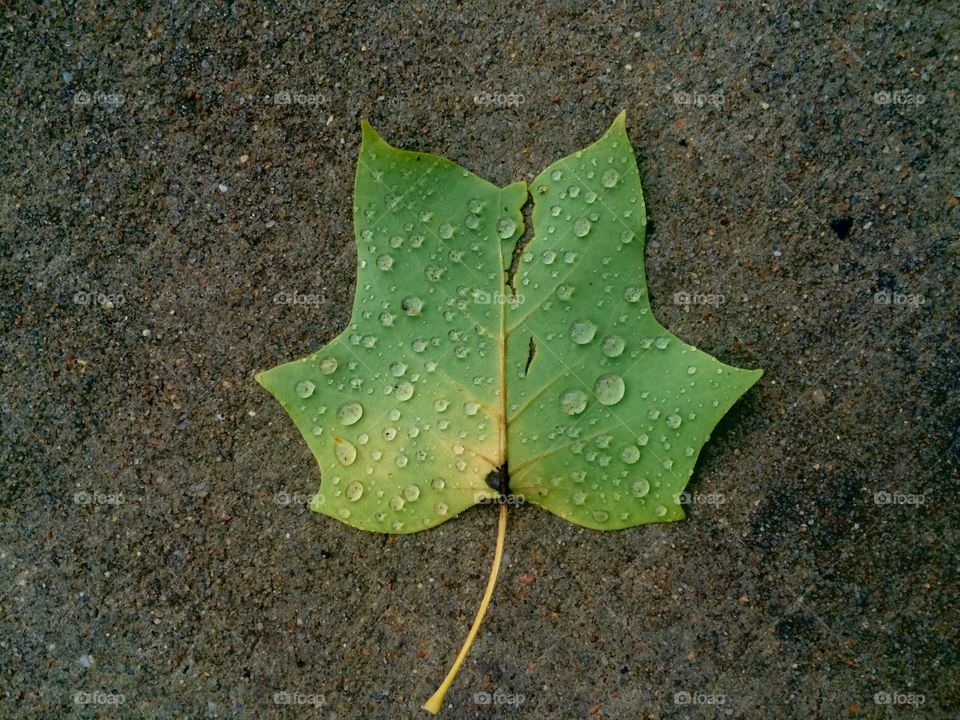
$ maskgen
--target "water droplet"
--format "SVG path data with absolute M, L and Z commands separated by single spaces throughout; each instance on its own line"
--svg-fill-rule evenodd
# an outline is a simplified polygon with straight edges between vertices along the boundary
M 466 415 L 471 416 L 476 415 L 480 407 L 479 403 L 473 401 L 469 401 L 464 404 L 464 411 Z
M 599 402 L 608 406 L 617 404 L 623 397 L 625 393 L 625 385 L 623 379 L 619 375 L 611 374 L 600 375 L 594 385 L 594 392 Z
M 368 229 L 361 230 L 360 237 L 362 241 L 368 242 L 373 239 L 373 234 L 372 230 Z
M 604 171 L 601 176 L 601 184 L 607 188 L 613 188 L 617 183 L 620 178 L 619 172 L 611 168 Z
M 649 482 L 645 479 L 642 478 L 635 481 L 632 486 L 632 491 L 635 496 L 640 497 L 646 496 L 649 492 L 650 488 Z
M 414 393 L 414 388 L 412 384 L 408 382 L 403 382 L 397 385 L 394 395 L 398 401 L 405 401 L 410 399 Z
M 384 312 L 380 314 L 379 319 L 382 326 L 387 327 L 392 327 L 395 319 L 394 315 L 388 312 Z
M 376 263 L 378 268 L 383 271 L 389 271 L 393 266 L 393 257 L 388 254 L 381 254 L 377 259 Z
M 398 235 L 393 237 L 389 240 L 389 244 L 395 249 L 400 248 L 403 244 L 404 238 Z
M 402 510 L 406 502 L 401 497 L 397 496 L 393 496 L 389 502 L 391 509 L 398 511 Z
M 410 316 L 417 316 L 422 311 L 423 303 L 419 297 L 413 296 L 406 296 L 401 303 L 401 307 L 406 314 Z
M 346 489 L 345 494 L 348 500 L 352 502 L 355 502 L 359 500 L 363 494 L 364 490 L 362 483 L 355 481 L 349 484 Z
M 596 510 L 591 513 L 591 515 L 594 521 L 600 523 L 606 523 L 609 519 L 609 513 L 605 511 L 601 510 Z
M 660 410 L 656 408 L 651 408 L 647 415 L 649 419 L 654 420 L 658 418 L 660 414 Z
M 632 242 L 636 235 L 631 231 L 626 229 L 621 232 L 620 237 L 621 242 L 628 244 Z
M 654 343 L 655 347 L 659 349 L 664 349 L 668 346 L 669 342 L 668 338 L 661 336 L 656 339 Z
M 464 220 L 464 225 L 470 229 L 474 230 L 478 228 L 479 224 L 479 219 L 474 215 L 468 215 Z
M 654 510 L 655 514 L 659 517 L 664 517 L 667 513 L 667 507 L 658 504 Z
M 666 418 L 666 423 L 669 427 L 673 428 L 677 428 L 682 424 L 682 419 L 679 414 L 674 413 L 670 413 Z
M 574 289 L 573 287 L 567 284 L 563 283 L 558 286 L 556 292 L 557 297 L 562 300 L 569 300 L 572 296 Z
M 559 399 L 561 411 L 569 415 L 576 415 L 582 413 L 586 407 L 588 397 L 583 391 L 576 389 L 568 389 L 561 394 Z
M 418 486 L 412 484 L 407 486 L 403 490 L 403 495 L 406 501 L 412 502 L 418 499 L 420 494 L 420 490 Z
M 400 454 L 395 458 L 395 464 L 400 468 L 406 467 L 409 461 L 408 457 L 406 455 Z
M 573 321 L 570 327 L 570 335 L 572 340 L 577 344 L 583 345 L 592 341 L 595 335 L 597 327 L 591 320 L 584 318 Z
M 438 231 L 438 235 L 443 239 L 448 239 L 452 238 L 454 231 L 452 226 L 448 223 L 444 223 L 439 226 Z
M 350 466 L 355 462 L 357 455 L 357 449 L 352 443 L 340 437 L 335 437 L 334 441 L 335 445 L 334 449 L 336 458 L 343 466 Z
M 443 412 L 447 409 L 449 405 L 449 400 L 441 398 L 435 401 L 434 406 L 435 411 L 439 412 Z
M 691 375 L 696 373 L 697 372 L 697 368 L 693 366 L 689 366 L 687 369 L 687 374 Z
M 563 174 L 560 170 L 556 169 L 551 172 L 551 179 L 555 181 L 559 181 L 563 179 Z
M 561 211 L 561 207 L 557 205 L 555 205 L 550 208 L 550 212 L 551 216 L 556 217 L 560 215 Z
M 311 381 L 305 380 L 297 384 L 295 389 L 297 396 L 304 399 L 311 396 L 314 392 L 315 386 Z
M 628 286 L 624 292 L 624 298 L 627 302 L 634 303 L 639 301 L 643 295 L 643 291 L 638 286 Z
M 625 346 L 625 342 L 623 338 L 615 334 L 612 334 L 607 336 L 602 340 L 601 347 L 603 354 L 611 358 L 618 357 L 623 353 Z
M 508 239 L 513 236 L 513 235 L 516 230 L 516 222 L 510 218 L 500 218 L 497 223 L 497 230 L 498 236 L 502 239 Z
M 443 268 L 435 265 L 429 265 L 424 269 L 424 273 L 428 280 L 435 282 L 440 281 L 445 271 Z
M 587 497 L 587 493 L 577 490 L 572 493 L 571 497 L 572 501 L 575 505 L 583 505 Z
M 672 459 L 668 458 L 667 458 L 663 460 L 662 465 L 665 469 L 671 469 L 673 465 L 673 463 Z
M 471 199 L 468 203 L 468 210 L 472 213 L 476 215 L 481 213 L 483 207 L 483 203 L 478 199 Z
M 359 403 L 353 402 L 345 404 L 339 408 L 337 415 L 339 420 L 342 424 L 347 426 L 352 425 L 359 421 L 363 414 L 363 408 Z
M 578 218 L 573 224 L 573 233 L 578 237 L 585 237 L 589 232 L 591 228 L 591 222 L 585 218 Z
M 322 359 L 319 364 L 319 368 L 322 374 L 327 375 L 331 374 L 337 370 L 338 362 L 335 357 L 330 356 Z
M 406 372 L 407 366 L 402 362 L 397 362 L 391 363 L 390 368 L 390 373 L 395 377 L 400 377 Z
M 436 490 L 443 490 L 445 486 L 445 482 L 443 478 L 436 477 L 431 482 L 432 487 Z
M 437 502 L 434 506 L 434 510 L 437 515 L 446 515 L 448 511 L 448 507 L 445 503 L 441 502 Z
M 547 250 L 542 253 L 542 260 L 545 265 L 551 265 L 555 262 L 556 258 L 556 253 L 551 250 Z
M 620 450 L 620 457 L 623 462 L 627 464 L 634 464 L 639 460 L 641 452 L 635 445 L 627 445 Z
M 640 446 L 646 446 L 649 441 L 648 435 L 640 433 L 637 437 L 637 444 Z

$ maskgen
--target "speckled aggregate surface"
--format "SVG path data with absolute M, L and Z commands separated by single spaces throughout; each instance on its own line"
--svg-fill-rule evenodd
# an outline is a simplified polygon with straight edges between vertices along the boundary
M 18 3 L 0 15 L 0 175 L 2 422 L 0 437 L 0 716 L 14 718 L 416 718 L 458 650 L 481 597 L 494 547 L 495 508 L 479 506 L 435 530 L 401 538 L 362 533 L 304 509 L 319 480 L 314 460 L 282 409 L 252 380 L 255 372 L 306 354 L 334 337 L 348 322 L 355 279 L 352 190 L 361 116 L 396 146 L 443 154 L 497 184 L 530 179 L 551 162 L 595 140 L 625 107 L 649 211 L 647 268 L 654 311 L 665 327 L 725 362 L 766 372 L 717 429 L 688 488 L 695 498 L 685 522 L 607 533 L 583 530 L 532 506 L 512 507 L 500 583 L 481 634 L 447 700 L 449 718 L 952 718 L 960 707 L 958 552 L 958 227 L 958 21 L 953 3 L 865 3 L 364 4 Z

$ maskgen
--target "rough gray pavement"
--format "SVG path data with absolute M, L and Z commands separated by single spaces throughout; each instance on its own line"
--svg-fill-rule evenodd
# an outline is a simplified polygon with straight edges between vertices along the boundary
M 512 510 L 501 579 L 480 636 L 446 701 L 448 718 L 952 718 L 960 708 L 958 484 L 958 227 L 958 22 L 955 3 L 829 2 L 366 4 L 72 3 L 6 5 L 0 22 L 2 428 L 0 446 L 0 716 L 7 718 L 417 718 L 462 643 L 485 585 L 494 543 L 496 511 L 480 506 L 433 531 L 398 538 L 362 533 L 303 508 L 320 479 L 314 460 L 280 406 L 252 380 L 255 372 L 305 354 L 333 338 L 348 322 L 355 279 L 352 190 L 361 117 L 397 146 L 440 153 L 498 184 L 530 179 L 549 163 L 593 141 L 625 107 L 650 213 L 647 266 L 655 314 L 667 328 L 727 363 L 767 371 L 724 421 L 703 453 L 689 490 L 724 502 L 694 504 L 686 522 L 607 533 L 587 532 L 530 505 Z

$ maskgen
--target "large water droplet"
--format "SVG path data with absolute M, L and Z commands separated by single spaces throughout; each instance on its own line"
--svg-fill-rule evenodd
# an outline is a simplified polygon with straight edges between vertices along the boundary
M 346 489 L 345 494 L 348 500 L 352 502 L 356 502 L 362 497 L 364 490 L 363 484 L 358 481 L 354 481 L 349 484 Z
M 565 301 L 570 299 L 574 291 L 574 288 L 567 284 L 563 283 L 558 286 L 556 290 L 556 294 L 558 298 Z
M 649 493 L 650 485 L 646 479 L 641 478 L 635 481 L 632 486 L 632 492 L 637 497 L 644 497 Z
M 397 496 L 393 496 L 389 502 L 391 509 L 398 511 L 402 510 L 406 502 L 401 497 Z
M 438 235 L 443 239 L 448 239 L 452 238 L 454 231 L 452 226 L 448 223 L 444 223 L 439 226 L 438 231 Z
M 668 346 L 669 342 L 668 338 L 662 336 L 657 338 L 654 342 L 655 347 L 659 349 L 664 349 Z
M 319 364 L 319 368 L 322 374 L 327 375 L 331 374 L 337 370 L 338 362 L 335 357 L 330 356 L 322 359 Z
M 673 428 L 677 428 L 682 424 L 682 419 L 679 414 L 674 413 L 670 413 L 666 418 L 666 423 L 669 427 Z
M 573 224 L 573 233 L 578 237 L 585 237 L 589 232 L 591 228 L 591 224 L 589 220 L 585 218 L 578 218 Z
M 383 271 L 389 271 L 393 266 L 394 261 L 392 256 L 388 254 L 381 254 L 377 259 L 376 263 L 378 268 Z
M 359 403 L 353 402 L 345 404 L 338 409 L 337 415 L 339 420 L 342 424 L 347 426 L 352 425 L 359 421 L 363 414 L 363 408 Z
M 556 181 L 560 181 L 563 177 L 563 173 L 558 169 L 556 169 L 551 172 L 551 176 L 552 180 Z
M 412 484 L 407 486 L 403 490 L 403 495 L 406 501 L 412 502 L 418 499 L 420 492 L 420 488 L 416 485 Z
M 402 401 L 410 400 L 414 393 L 414 388 L 412 384 L 408 382 L 403 382 L 398 384 L 394 393 L 397 400 Z
M 611 358 L 618 357 L 623 353 L 625 346 L 625 342 L 623 338 L 616 334 L 612 334 L 607 336 L 602 340 L 601 347 L 603 354 Z
M 561 410 L 568 415 L 576 415 L 582 413 L 586 407 L 587 403 L 587 396 L 583 391 L 576 389 L 569 389 L 561 393 L 559 400 Z
M 479 403 L 473 401 L 469 401 L 464 404 L 464 411 L 466 415 L 471 416 L 476 415 L 480 407 Z
M 604 171 L 601 176 L 601 184 L 607 188 L 611 188 L 616 185 L 620 177 L 619 172 L 611 168 Z
M 510 218 L 500 218 L 497 223 L 497 230 L 498 236 L 502 239 L 510 239 L 516 230 L 516 222 Z
M 336 437 L 334 441 L 335 447 L 334 446 L 336 460 L 345 466 L 349 466 L 353 464 L 357 457 L 357 449 L 353 444 L 341 437 Z
M 435 400 L 434 407 L 435 411 L 439 412 L 443 412 L 447 409 L 449 405 L 449 400 L 442 398 Z
M 622 448 L 620 452 L 620 457 L 623 462 L 627 464 L 634 464 L 639 460 L 641 452 L 635 445 L 627 445 Z
M 468 209 L 471 213 L 475 214 L 480 214 L 483 208 L 483 202 L 478 199 L 471 199 L 468 203 Z
M 667 513 L 667 507 L 658 504 L 654 510 L 655 514 L 659 517 L 664 517 Z
M 600 523 L 606 523 L 609 519 L 609 513 L 603 510 L 596 510 L 591 513 L 591 515 L 594 521 Z
M 397 361 L 391 364 L 390 369 L 390 373 L 395 377 L 401 377 L 406 371 L 407 367 L 405 363 Z
M 641 298 L 643 293 L 640 287 L 634 286 L 628 286 L 624 292 L 624 299 L 628 302 L 633 303 L 638 302 Z
M 406 314 L 410 316 L 416 316 L 422 311 L 423 303 L 421 299 L 415 296 L 406 296 L 401 303 L 401 307 Z
M 431 482 L 431 486 L 436 490 L 443 490 L 445 486 L 445 482 L 443 478 L 436 477 Z
M 577 490 L 572 493 L 571 498 L 572 502 L 576 505 L 583 505 L 587 497 L 587 493 Z
M 576 343 L 581 345 L 586 344 L 592 341 L 596 333 L 597 327 L 591 320 L 584 318 L 573 321 L 570 327 L 570 337 Z
M 434 510 L 437 515 L 446 515 L 448 511 L 448 507 L 446 503 L 442 502 L 437 502 L 434 506 Z
M 623 379 L 619 375 L 611 374 L 600 375 L 594 385 L 594 392 L 599 402 L 607 406 L 614 405 L 622 399 L 625 393 L 625 385 Z
M 642 447 L 647 445 L 649 441 L 649 437 L 645 434 L 642 433 L 637 436 L 637 444 Z
M 304 399 L 309 397 L 313 394 L 315 387 L 314 383 L 308 380 L 304 380 L 297 384 L 295 389 L 297 396 Z

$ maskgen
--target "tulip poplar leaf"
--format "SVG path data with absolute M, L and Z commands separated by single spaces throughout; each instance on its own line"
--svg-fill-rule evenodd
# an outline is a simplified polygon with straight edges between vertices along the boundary
M 392 148 L 365 122 L 357 169 L 354 218 L 359 261 L 356 293 L 350 327 L 317 352 L 260 374 L 258 379 L 288 411 L 320 465 L 323 480 L 309 507 L 362 530 L 405 534 L 436 526 L 476 504 L 497 499 L 508 480 L 509 492 L 582 526 L 604 531 L 684 518 L 680 498 L 710 432 L 731 406 L 763 373 L 728 366 L 673 335 L 651 313 L 643 262 L 646 216 L 638 169 L 621 114 L 598 142 L 549 166 L 529 185 L 535 236 L 523 251 L 512 279 L 511 260 L 524 227 L 521 210 L 529 194 L 524 182 L 499 188 L 442 157 Z

